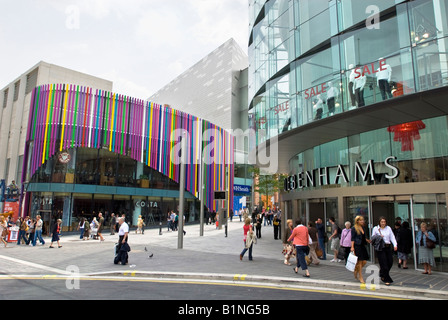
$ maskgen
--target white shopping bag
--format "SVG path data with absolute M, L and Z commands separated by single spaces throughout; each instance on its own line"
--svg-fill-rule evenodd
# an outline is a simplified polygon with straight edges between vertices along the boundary
M 355 267 L 358 261 L 358 257 L 352 253 L 350 253 L 350 254 L 347 261 L 346 265 L 346 269 L 354 273 Z

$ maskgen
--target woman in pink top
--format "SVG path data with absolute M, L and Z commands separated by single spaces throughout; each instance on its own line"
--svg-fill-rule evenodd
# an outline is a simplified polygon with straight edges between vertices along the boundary
M 249 234 L 253 234 L 253 232 L 250 217 L 245 220 L 245 224 L 243 227 L 244 232 L 244 236 L 243 240 L 246 246 L 246 242 L 248 237 L 248 232 Z M 253 243 L 252 243 L 248 249 L 245 245 L 245 249 L 241 252 L 240 256 L 240 260 L 242 260 L 246 252 L 249 250 L 249 260 L 252 261 L 253 259 L 252 255 Z
M 293 243 L 296 247 L 297 261 L 297 266 L 294 270 L 297 274 L 300 266 L 305 273 L 304 277 L 310 277 L 310 273 L 309 273 L 307 264 L 305 258 L 305 256 L 309 254 L 309 235 L 308 228 L 302 224 L 302 220 L 298 219 L 296 222 L 297 227 L 293 230 L 292 234 L 288 240 L 289 241 L 293 241 Z
M 345 263 L 347 263 L 349 255 L 350 255 L 351 247 L 351 222 L 347 221 L 345 224 L 346 229 L 342 230 L 340 242 L 340 245 L 343 249 L 344 247 L 344 257 Z

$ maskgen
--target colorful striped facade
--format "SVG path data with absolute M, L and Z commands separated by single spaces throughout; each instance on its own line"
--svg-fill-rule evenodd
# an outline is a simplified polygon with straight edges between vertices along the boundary
M 129 157 L 150 167 L 178 183 L 180 179 L 180 169 L 175 152 L 178 151 L 179 137 L 174 134 L 183 131 L 188 132 L 188 159 L 186 167 L 186 190 L 200 200 L 201 161 L 206 151 L 205 178 L 205 204 L 210 209 L 217 210 L 216 204 L 213 200 L 213 192 L 219 190 L 228 190 L 229 198 L 233 200 L 234 138 L 230 133 L 212 123 L 174 109 L 149 102 L 109 92 L 73 85 L 52 84 L 36 87 L 32 93 L 26 146 L 22 179 L 25 183 L 28 169 L 28 177 L 32 177 L 38 170 L 47 161 L 61 152 L 76 148 L 106 149 L 112 152 Z

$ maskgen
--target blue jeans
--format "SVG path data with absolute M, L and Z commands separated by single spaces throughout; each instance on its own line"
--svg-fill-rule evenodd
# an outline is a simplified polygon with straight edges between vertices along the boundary
M 241 256 L 244 256 L 247 251 L 249 250 L 249 260 L 252 260 L 253 259 L 252 255 L 253 243 L 249 249 L 248 248 L 244 248 L 242 252 L 241 251 Z
M 82 240 L 84 237 L 84 233 L 85 229 L 84 228 L 80 228 L 80 239 Z
M 17 245 L 21 245 L 20 244 L 22 238 L 26 244 L 28 242 L 26 238 L 26 231 L 24 230 L 19 230 L 18 241 L 17 240 Z
M 297 268 L 302 268 L 304 271 L 308 269 L 308 267 L 305 259 L 307 248 L 307 246 L 296 246 L 297 262 Z
M 39 240 L 43 246 L 45 243 L 45 242 L 42 237 L 42 230 L 37 230 L 39 231 L 35 231 L 35 233 L 34 238 L 32 244 L 33 242 L 33 246 L 36 246 L 37 239 L 39 239 Z
M 318 238 L 319 247 L 320 247 L 323 252 L 323 260 L 326 260 L 326 256 L 325 243 L 324 238 Z

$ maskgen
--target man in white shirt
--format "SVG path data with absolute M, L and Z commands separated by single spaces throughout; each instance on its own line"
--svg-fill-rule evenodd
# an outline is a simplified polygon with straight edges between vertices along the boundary
M 40 243 L 45 246 L 45 242 L 42 237 L 43 222 L 40 215 L 39 214 L 36 218 L 36 220 L 34 238 L 32 242 L 33 246 L 36 246 L 37 239 L 39 239 Z
M 124 265 L 128 263 L 128 257 L 127 252 L 130 251 L 128 244 L 129 226 L 125 221 L 125 220 L 122 216 L 118 221 L 120 227 L 118 232 L 119 236 L 119 240 L 118 245 L 116 251 L 116 256 L 114 262 L 117 265 L 120 261 L 122 265 Z M 128 249 L 125 249 L 127 245 Z M 123 247 L 123 251 L 121 250 Z
M 125 221 L 123 217 L 119 218 L 119 247 L 121 247 L 121 245 L 126 243 L 128 240 L 129 230 L 129 226 Z

